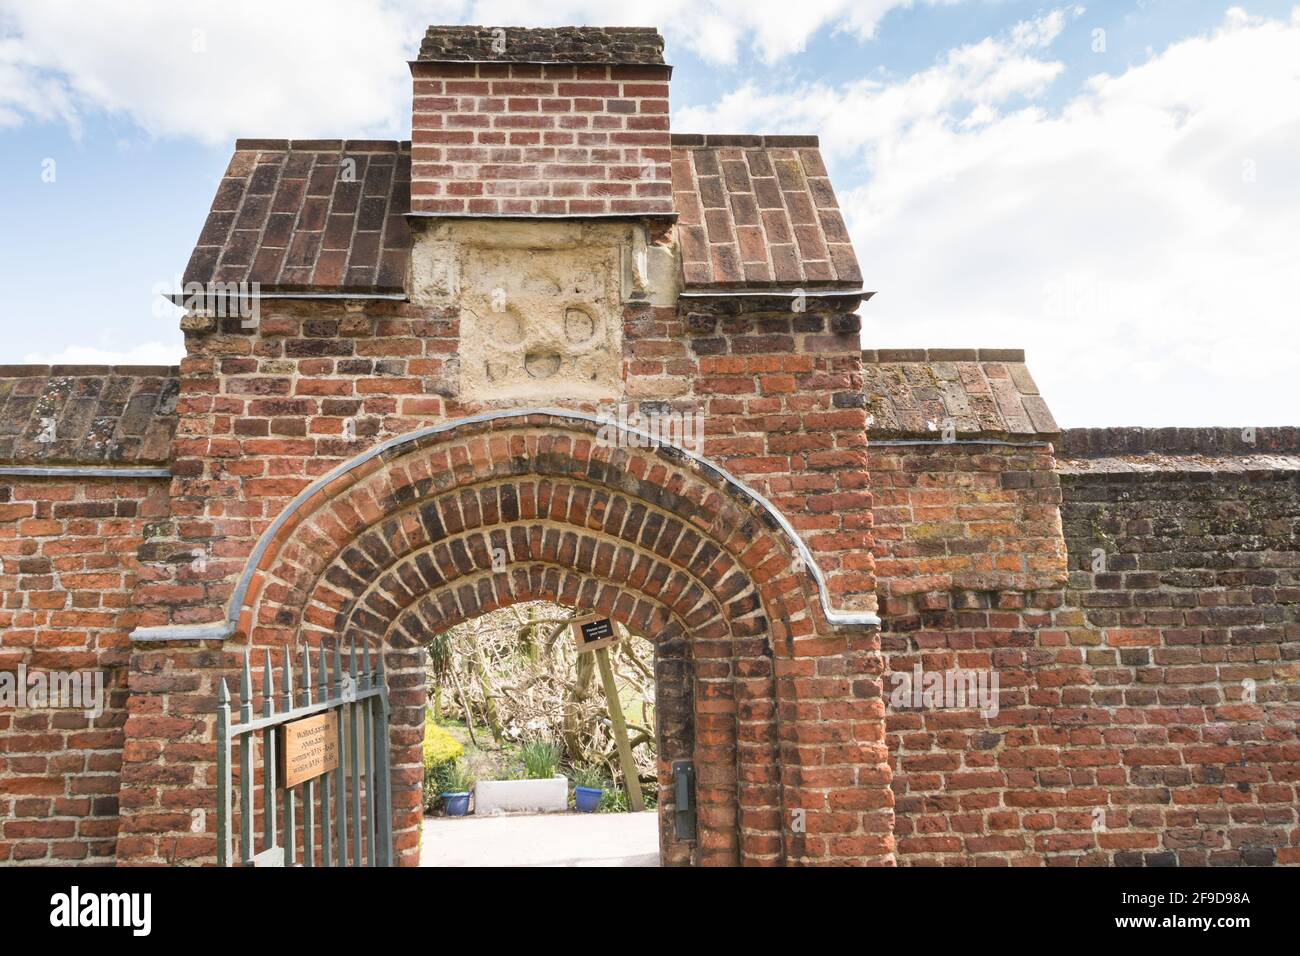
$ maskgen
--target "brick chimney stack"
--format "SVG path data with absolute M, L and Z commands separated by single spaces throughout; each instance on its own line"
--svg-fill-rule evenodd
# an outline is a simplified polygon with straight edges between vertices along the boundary
M 672 215 L 668 102 L 671 67 L 663 62 L 663 39 L 656 29 L 571 27 L 547 29 L 430 26 L 411 69 L 414 79 L 411 205 L 413 215 L 529 217 L 655 217 Z

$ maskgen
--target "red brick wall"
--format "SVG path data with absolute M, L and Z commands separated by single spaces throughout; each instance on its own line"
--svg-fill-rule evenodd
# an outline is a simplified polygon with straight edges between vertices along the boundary
M 773 654 L 709 655 L 706 665 L 669 654 L 660 662 L 696 689 L 691 734 L 724 765 L 748 767 L 735 781 L 716 776 L 701 781 L 713 861 L 891 861 L 952 865 L 1262 864 L 1298 862 L 1295 665 L 1300 658 L 1300 498 L 1295 471 L 1216 460 L 1214 473 L 1171 464 L 1153 473 L 1059 466 L 1048 447 L 865 444 L 851 316 L 635 307 L 626 314 L 627 390 L 676 408 L 706 408 L 706 458 L 724 465 L 780 507 L 810 546 L 843 606 L 869 607 L 878 576 L 884 631 L 849 636 L 826 629 L 806 580 L 790 573 L 793 556 L 769 528 L 755 536 L 745 564 L 765 603 Z M 109 669 L 110 711 L 91 728 L 79 712 L 0 713 L 0 860 L 209 860 L 213 820 L 194 816 L 212 805 L 210 741 L 216 677 L 232 675 L 244 643 L 138 646 L 132 663 L 133 710 L 125 714 L 126 634 L 135 623 L 214 621 L 256 536 L 306 482 L 385 438 L 480 410 L 457 403 L 445 358 L 456 351 L 457 319 L 396 304 L 357 311 L 315 305 L 264 317 L 260 329 L 193 334 L 187 361 L 171 501 L 163 481 L 6 479 L 0 485 L 0 667 Z M 997 670 L 1001 712 L 885 710 L 880 670 L 907 671 L 919 660 L 928 671 L 956 667 Z M 644 623 L 644 583 L 629 564 L 609 564 L 632 587 L 607 592 L 614 612 Z M 580 489 L 564 494 L 563 518 L 591 528 L 578 503 L 597 501 Z M 263 627 L 284 630 L 286 601 L 268 590 Z M 472 592 L 479 611 L 506 594 L 484 573 Z M 551 596 L 571 587 L 541 577 L 521 593 Z M 651 463 L 632 471 L 668 482 L 651 496 L 683 490 Z M 811 829 L 795 837 L 783 814 L 806 809 Z M 479 465 L 469 444 L 453 469 Z M 752 604 L 727 610 L 754 623 Z M 687 849 L 669 846 L 674 863 L 691 858 Z M 205 568 L 190 561 L 197 548 L 210 555 Z M 1108 564 L 1093 571 L 1095 548 Z
M 412 64 L 414 83 L 411 204 L 414 213 L 537 215 L 672 215 L 668 97 L 670 68 L 660 65 L 626 65 L 416 62 Z
M 797 313 L 759 307 L 749 310 L 731 301 L 712 310 L 698 302 L 643 333 L 631 347 L 632 355 L 669 359 L 685 371 L 687 388 L 677 401 L 705 412 L 705 457 L 729 469 L 775 505 L 800 533 L 825 573 L 836 608 L 874 610 L 876 602 L 871 545 L 872 503 L 867 458 L 866 417 L 858 342 L 860 318 L 828 307 Z M 632 368 L 654 374 L 658 366 L 639 361 Z
M 1054 766 L 1060 768 L 1059 741 L 1040 723 L 1046 714 L 1032 671 L 1049 660 L 1042 648 L 1043 629 L 1051 626 L 1065 576 L 1065 554 L 1060 535 L 1059 486 L 1050 447 L 1016 447 L 996 444 L 889 444 L 872 441 L 870 459 L 875 505 L 874 546 L 882 611 L 882 643 L 890 676 L 884 685 L 887 700 L 897 673 L 910 673 L 919 661 L 924 671 L 969 670 L 998 673 L 1001 714 L 987 719 L 974 710 L 888 708 L 886 721 L 896 800 L 896 837 L 900 864 L 1024 863 L 1035 859 L 1035 826 L 1051 832 L 1069 828 L 1070 820 L 1028 819 Z
M 850 636 L 823 627 L 815 595 L 770 527 L 754 535 L 745 565 L 769 612 L 764 618 L 773 651 L 661 659 L 697 700 L 675 717 L 718 762 L 743 772 L 701 780 L 708 842 L 697 861 L 890 862 L 955 865 L 1262 864 L 1298 862 L 1295 662 L 1300 659 L 1300 496 L 1294 471 L 1216 461 L 1214 473 L 1171 465 L 1152 473 L 1059 466 L 1046 446 L 865 444 L 852 316 L 633 307 L 626 314 L 626 389 L 649 405 L 706 409 L 706 454 L 780 506 L 812 549 L 842 607 L 870 607 L 878 576 L 884 631 Z M 171 500 L 163 481 L 7 479 L 0 486 L 2 667 L 110 669 L 110 712 L 92 728 L 78 712 L 0 713 L 0 859 L 17 863 L 59 860 L 204 861 L 213 855 L 213 820 L 194 816 L 212 805 L 210 738 L 216 678 L 232 675 L 244 642 L 137 646 L 132 667 L 133 702 L 127 720 L 123 673 L 134 623 L 215 621 L 256 536 L 305 483 L 385 438 L 480 410 L 454 400 L 455 317 L 388 303 L 361 312 L 317 305 L 265 316 L 257 332 L 237 328 L 190 336 Z M 906 672 L 919 660 L 928 671 L 957 666 L 998 672 L 1001 712 L 886 710 L 880 671 Z M 601 599 L 629 621 L 648 621 L 642 576 L 611 558 L 609 574 L 629 587 Z M 290 632 L 284 598 L 269 589 L 257 617 L 269 633 Z M 563 519 L 591 528 L 590 491 L 564 492 Z M 529 570 L 524 594 L 552 596 L 580 585 Z M 471 592 L 478 611 L 507 594 L 484 572 Z M 662 482 L 651 498 L 684 489 L 651 462 L 630 470 Z M 481 466 L 472 442 L 435 473 Z M 569 561 L 559 538 L 537 553 L 543 564 Z M 806 809 L 810 830 L 795 836 L 784 815 Z M 645 557 L 668 564 L 678 549 L 662 542 Z M 753 624 L 755 606 L 741 602 L 726 612 Z M 589 548 L 596 563 L 611 540 L 594 534 Z M 669 845 L 670 860 L 684 863 L 693 851 Z M 1095 548 L 1108 565 L 1093 571 Z
M 1064 548 L 1059 515 L 1060 485 L 1050 447 L 990 444 L 889 444 L 887 439 L 871 441 L 869 463 L 875 508 L 874 539 L 880 604 L 894 616 L 904 616 L 926 606 L 926 594 L 963 590 L 1034 590 L 1061 584 L 1064 579 Z
M 1107 829 L 1097 840 L 1112 862 L 1133 865 L 1263 865 L 1300 863 L 1300 558 L 1300 476 L 1295 429 L 1259 429 L 1253 446 L 1242 446 L 1239 429 L 1123 430 L 1069 431 L 1066 443 L 1115 452 L 1145 444 L 1167 456 L 1162 468 L 1143 470 L 1097 462 L 1082 470 L 1065 460 L 1062 515 L 1070 554 L 1070 586 L 1066 597 L 1096 642 L 1086 647 L 1089 679 L 1072 690 L 1083 713 L 1105 708 L 1111 720 L 1097 727 L 1080 756 L 1096 766 Z
M 1300 515 L 1295 472 L 1262 469 L 1251 475 L 1234 475 L 1232 462 L 1216 462 L 1218 471 L 1054 473 L 1051 451 L 952 445 L 891 448 L 876 443 L 870 454 L 876 501 L 876 552 L 882 600 L 882 641 L 891 673 L 957 667 L 998 672 L 1001 710 L 988 719 L 971 709 L 889 709 L 887 724 L 897 802 L 896 834 L 899 863 L 915 865 L 1179 865 L 1296 863 L 1300 746 L 1296 745 L 1297 537 Z M 1059 499 L 1068 551 L 1069 586 L 1063 581 L 1059 538 L 1052 537 Z M 1093 573 L 1094 548 L 1106 554 L 1107 570 Z M 1246 678 L 1256 681 L 1255 702 L 1243 700 Z
M 81 710 L 42 709 L 0 710 L 0 862 L 112 862 L 118 830 L 118 800 L 127 692 L 128 634 L 138 617 L 130 599 L 136 575 L 138 548 L 165 513 L 165 480 L 28 478 L 0 477 L 0 670 L 103 670 L 106 711 L 92 722 Z

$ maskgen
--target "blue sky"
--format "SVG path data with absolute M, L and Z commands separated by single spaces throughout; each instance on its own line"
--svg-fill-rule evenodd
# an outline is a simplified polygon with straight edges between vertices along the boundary
M 1277 1 L 1135 0 L 1054 5 L 1012 0 L 823 0 L 806 3 L 667 0 L 654 6 L 674 66 L 674 128 L 680 131 L 819 133 L 874 299 L 863 308 L 865 347 L 1024 347 L 1042 390 L 1063 425 L 1291 424 L 1300 418 L 1293 385 L 1300 342 L 1294 297 L 1300 262 L 1300 5 Z M 104 1 L 91 6 L 51 0 L 1 0 L 0 25 L 0 275 L 10 313 L 0 361 L 174 361 L 183 351 L 175 315 L 153 294 L 183 269 L 236 136 L 409 136 L 409 59 L 426 22 L 646 24 L 644 4 L 558 1 L 539 20 L 536 4 L 322 0 L 312 3 Z

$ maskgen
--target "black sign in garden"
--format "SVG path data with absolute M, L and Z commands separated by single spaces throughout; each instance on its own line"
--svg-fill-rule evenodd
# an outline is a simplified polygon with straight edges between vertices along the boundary
M 578 651 L 583 652 L 594 650 L 617 642 L 619 638 L 612 621 L 608 618 L 591 616 L 575 620 L 572 628 Z

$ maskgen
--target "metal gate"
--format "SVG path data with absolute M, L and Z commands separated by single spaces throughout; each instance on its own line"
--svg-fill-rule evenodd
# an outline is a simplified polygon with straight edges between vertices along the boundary
M 389 708 L 382 652 L 376 652 L 377 667 L 372 667 L 369 645 L 363 645 L 360 667 L 355 639 L 346 655 L 338 642 L 333 647 L 332 679 L 328 674 L 325 648 L 319 649 L 315 669 L 309 647 L 303 650 L 301 660 L 302 683 L 295 690 L 292 655 L 286 650 L 278 696 L 269 649 L 264 662 L 261 717 L 254 717 L 251 667 L 248 653 L 244 657 L 240 690 L 239 723 L 231 725 L 231 696 L 224 680 L 220 683 L 217 711 L 217 796 L 218 864 L 257 866 L 392 866 L 393 852 L 389 758 Z M 337 722 L 337 768 L 292 787 L 278 786 L 282 763 L 278 751 L 290 724 L 305 718 L 335 714 L 327 723 Z M 237 745 L 239 758 L 238 813 L 240 840 L 238 858 L 234 857 L 234 789 L 232 756 Z M 254 838 L 256 818 L 261 815 L 260 849 Z M 260 769 L 261 801 L 255 797 Z M 255 759 L 259 741 L 261 760 Z

